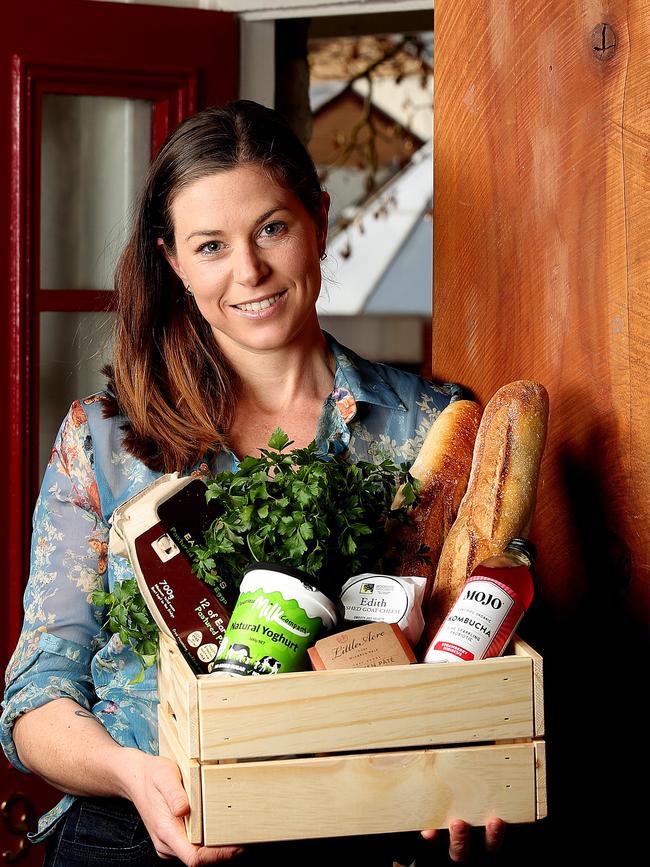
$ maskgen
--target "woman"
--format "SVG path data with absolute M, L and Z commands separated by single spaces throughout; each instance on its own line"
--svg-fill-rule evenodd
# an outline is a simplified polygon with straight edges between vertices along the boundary
M 170 137 L 151 167 L 128 244 L 117 270 L 118 314 L 109 391 L 74 403 L 60 430 L 36 508 L 30 581 L 25 595 L 25 624 L 8 672 L 2 728 L 4 750 L 17 768 L 33 771 L 67 794 L 41 821 L 36 839 L 48 839 L 46 864 L 149 864 L 173 855 L 186 864 L 255 860 L 256 846 L 243 853 L 232 847 L 201 848 L 187 843 L 182 818 L 189 806 L 175 764 L 157 756 L 156 672 L 150 667 L 141 682 L 133 682 L 140 666 L 131 650 L 102 630 L 104 614 L 91 603 L 91 593 L 132 575 L 127 562 L 108 551 L 108 522 L 115 507 L 167 470 L 203 474 L 234 467 L 241 456 L 255 453 L 278 425 L 301 447 L 315 439 L 323 449 L 346 450 L 352 459 L 368 458 L 373 446 L 399 461 L 413 459 L 435 414 L 449 402 L 447 393 L 417 377 L 361 360 L 321 332 L 314 307 L 320 290 L 320 261 L 325 255 L 329 199 L 304 148 L 276 112 L 243 100 L 190 118 Z M 383 863 L 371 853 L 372 841 L 294 844 L 288 857 L 310 861 Z M 452 834 L 452 846 L 460 857 L 466 852 L 467 827 L 460 821 Z M 489 842 L 494 845 L 503 827 L 496 821 Z

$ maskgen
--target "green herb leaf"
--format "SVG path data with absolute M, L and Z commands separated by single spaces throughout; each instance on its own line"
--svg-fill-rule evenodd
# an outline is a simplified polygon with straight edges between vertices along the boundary
M 286 447 L 289 443 L 289 438 L 285 432 L 281 428 L 277 427 L 272 434 L 268 442 L 269 448 L 280 451 Z

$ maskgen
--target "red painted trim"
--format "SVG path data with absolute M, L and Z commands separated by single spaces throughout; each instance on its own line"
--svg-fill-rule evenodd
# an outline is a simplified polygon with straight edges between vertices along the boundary
M 38 293 L 37 300 L 38 312 L 107 312 L 115 310 L 117 301 L 116 293 L 112 291 L 102 290 L 74 289 L 75 290 L 43 290 Z
M 8 592 L 7 597 L 7 627 L 10 635 L 15 636 L 19 633 L 22 621 L 22 589 L 27 568 L 27 548 L 25 541 L 29 534 L 28 513 L 29 479 L 24 470 L 26 445 L 29 441 L 28 420 L 24 388 L 29 379 L 29 367 L 26 349 L 29 343 L 26 328 L 28 303 L 27 278 L 29 264 L 27 260 L 27 232 L 22 230 L 27 224 L 25 212 L 25 179 L 20 169 L 27 164 L 27 133 L 20 60 L 14 56 L 12 60 L 11 80 L 12 100 L 11 149 L 12 158 L 10 194 L 11 198 L 10 241 L 9 358 L 10 398 L 9 403 L 8 486 L 13 502 L 13 508 L 9 509 L 7 523 L 8 549 L 6 553 L 10 567 L 7 571 Z
M 163 101 L 155 101 L 152 106 L 151 141 L 151 149 L 152 157 L 156 156 L 171 130 L 169 115 L 169 106 Z
M 27 303 L 25 312 L 28 331 L 26 342 L 26 363 L 25 382 L 27 389 L 27 410 L 25 447 L 27 451 L 25 457 L 26 489 L 31 501 L 35 502 L 38 491 L 37 456 L 39 452 L 40 396 L 40 317 L 38 311 L 38 294 L 40 286 L 41 260 L 40 204 L 41 198 L 42 97 L 38 90 L 38 79 L 30 75 L 30 65 L 23 60 L 22 64 L 25 81 L 26 100 L 25 113 L 27 145 L 25 196 L 25 216 L 28 235 L 27 241 L 29 268 L 26 278 Z
M 176 69 L 146 70 L 121 66 L 117 70 L 114 65 L 68 66 L 38 62 L 23 56 L 22 61 L 28 71 L 31 80 L 41 82 L 44 92 L 100 96 L 112 96 L 136 99 L 154 100 L 166 98 L 170 101 L 171 115 L 176 124 L 181 119 L 180 112 L 189 104 L 189 100 L 184 94 L 191 89 L 196 90 L 197 69 L 193 67 Z

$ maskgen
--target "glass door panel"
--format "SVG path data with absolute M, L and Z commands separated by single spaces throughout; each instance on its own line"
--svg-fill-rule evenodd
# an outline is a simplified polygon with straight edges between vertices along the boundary
M 149 165 L 151 152 L 152 104 L 149 100 L 102 96 L 44 93 L 42 99 L 41 147 L 40 284 L 43 290 L 112 290 L 114 269 L 124 244 L 133 205 Z M 47 310 L 47 297 L 54 297 L 46 291 L 39 319 L 39 408 L 38 445 L 40 478 L 48 461 L 56 433 L 71 402 L 103 388 L 105 381 L 99 370 L 109 360 L 113 313 L 83 310 L 87 302 L 85 291 L 78 291 L 63 309 Z
M 99 96 L 44 93 L 42 101 L 40 286 L 44 289 L 112 290 L 113 271 L 124 242 L 129 214 L 150 160 L 152 104 L 149 100 Z

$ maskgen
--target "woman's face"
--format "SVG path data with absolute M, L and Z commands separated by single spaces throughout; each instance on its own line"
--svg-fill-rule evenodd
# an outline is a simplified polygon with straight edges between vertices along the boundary
M 171 204 L 176 248 L 173 255 L 166 252 L 168 260 L 185 285 L 189 285 L 199 310 L 212 327 L 215 337 L 228 358 L 243 350 L 262 352 L 280 348 L 300 340 L 311 341 L 316 323 L 315 305 L 320 289 L 320 255 L 325 245 L 329 197 L 323 192 L 318 224 L 293 192 L 279 185 L 256 164 L 249 164 L 200 178 L 180 191 Z

